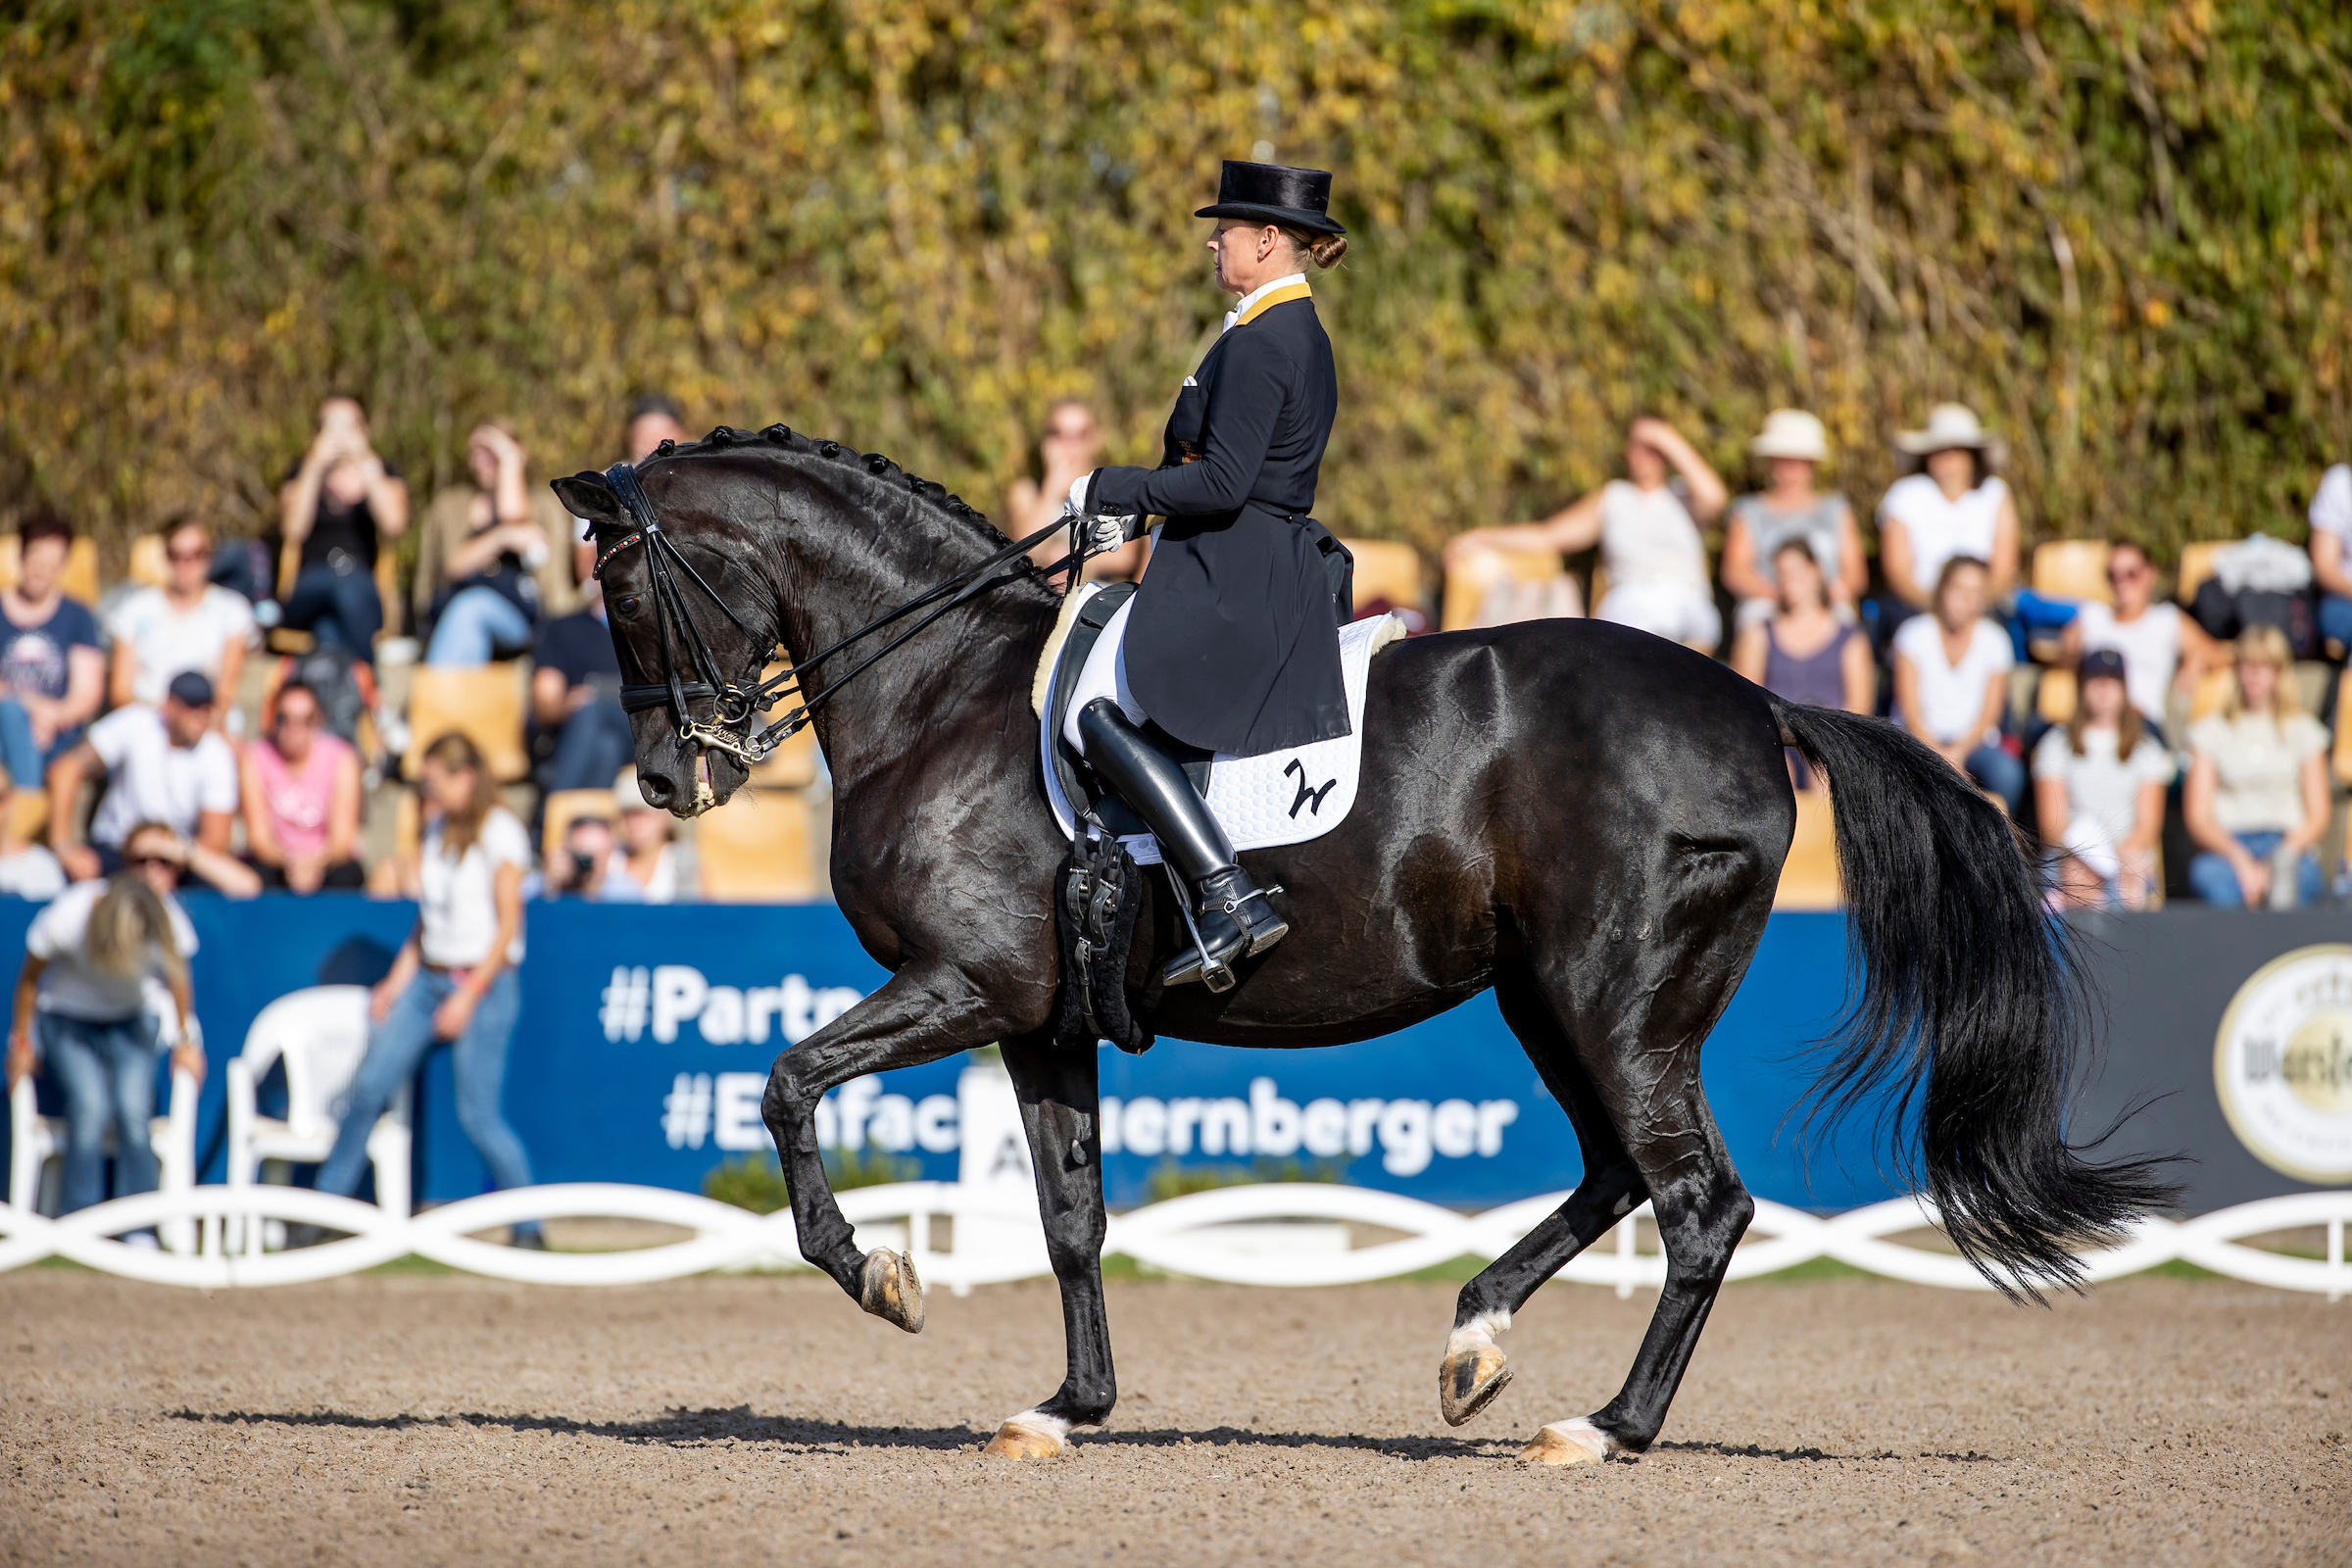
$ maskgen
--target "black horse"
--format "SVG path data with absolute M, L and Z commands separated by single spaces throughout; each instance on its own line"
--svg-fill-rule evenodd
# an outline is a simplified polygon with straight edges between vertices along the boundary
M 1646 1199 L 1670 1266 L 1654 1317 L 1623 1390 L 1597 1413 L 1544 1427 L 1527 1457 L 1583 1463 L 1654 1441 L 1751 1209 L 1700 1088 L 1700 1048 L 1743 975 L 1764 929 L 1795 815 L 1783 746 L 1808 756 L 1830 778 L 1860 978 L 1855 1007 L 1826 1060 L 1820 1093 L 1834 1106 L 1891 1089 L 1895 1140 L 1956 1243 L 1999 1284 L 2074 1281 L 2070 1246 L 2116 1237 L 2164 1188 L 2145 1166 L 2089 1164 L 2060 1126 L 2082 1014 L 2073 967 L 2007 821 L 1937 757 L 1883 721 L 1780 703 L 1719 663 L 1653 636 L 1594 620 L 1553 620 L 1416 639 L 1380 654 L 1370 671 L 1359 798 L 1346 822 L 1319 839 L 1245 857 L 1258 882 L 1283 886 L 1291 939 L 1241 968 L 1230 993 L 1156 985 L 1183 926 L 1165 885 L 1140 914 L 1130 974 L 1148 1027 L 1182 1039 L 1252 1047 L 1337 1046 L 1392 1032 L 1494 988 L 1503 1016 L 1574 1125 L 1585 1175 L 1568 1200 L 1463 1289 L 1439 1379 L 1446 1419 L 1468 1421 L 1510 1378 L 1494 1337 L 1543 1282 Z M 875 1315 L 919 1331 L 921 1286 L 901 1254 L 859 1255 L 826 1180 L 815 1129 L 819 1097 L 849 1080 L 999 1041 L 1021 1106 L 1067 1334 L 1067 1376 L 1050 1399 L 1005 1421 L 989 1448 L 1022 1456 L 1059 1452 L 1070 1428 L 1103 1423 L 1116 1396 L 1098 1260 L 1104 1230 L 1095 1051 L 1056 1047 L 1055 871 L 1069 850 L 1042 792 L 1031 684 L 1058 606 L 1045 578 L 1021 560 L 820 709 L 814 722 L 836 785 L 831 875 L 841 909 L 891 980 L 864 1002 L 777 1057 L 762 1105 L 788 1179 L 802 1253 Z M 704 667 L 757 670 L 776 642 L 800 662 L 1006 543 L 964 504 L 886 461 L 774 427 L 663 450 L 635 470 L 648 511 L 634 514 L 604 475 L 579 474 L 555 488 L 593 528 L 616 650 L 627 680 L 666 689 L 699 639 Z M 666 701 L 635 715 L 640 785 L 650 802 L 688 816 L 732 795 L 747 769 L 711 733 L 743 737 L 700 683 L 677 682 L 704 739 L 685 740 Z

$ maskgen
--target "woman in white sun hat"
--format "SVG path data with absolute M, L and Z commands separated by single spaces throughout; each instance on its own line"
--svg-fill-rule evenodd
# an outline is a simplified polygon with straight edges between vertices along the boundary
M 1897 433 L 1893 445 L 1922 468 L 1890 486 L 1880 506 L 1881 560 L 1897 620 L 1934 608 L 1936 587 L 1946 561 L 1970 556 L 1986 564 L 1988 599 L 2004 605 L 2017 586 L 2020 522 L 2012 493 L 1997 473 L 2005 450 L 1966 406 L 1947 403 L 1934 407 L 1924 429 Z
M 1868 582 L 1868 566 L 1852 507 L 1841 493 L 1815 490 L 1816 469 L 1831 456 L 1822 420 L 1807 412 L 1784 409 L 1772 411 L 1748 451 L 1768 468 L 1767 489 L 1738 498 L 1729 509 L 1721 577 L 1739 603 L 1737 624 L 1741 628 L 1773 615 L 1777 590 L 1772 563 L 1785 542 L 1801 539 L 1822 571 L 1830 605 L 1841 620 L 1850 620 Z

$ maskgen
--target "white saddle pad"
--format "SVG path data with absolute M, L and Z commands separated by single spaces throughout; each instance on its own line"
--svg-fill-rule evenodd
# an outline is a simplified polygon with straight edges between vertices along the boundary
M 1348 816 L 1357 794 L 1369 662 L 1377 651 L 1406 634 L 1400 621 L 1391 614 L 1342 626 L 1339 641 L 1351 731 L 1344 736 L 1250 757 L 1216 754 L 1206 803 L 1238 851 L 1305 842 L 1330 831 Z M 1102 585 L 1089 583 L 1067 598 L 1060 623 L 1046 649 L 1036 685 L 1038 707 L 1053 687 L 1055 668 L 1066 648 L 1066 633 L 1078 607 Z M 1076 837 L 1076 817 L 1052 761 L 1057 727 L 1041 723 L 1041 763 L 1048 797 L 1064 834 Z M 1140 864 L 1157 863 L 1162 857 L 1155 836 L 1144 833 L 1121 841 Z M 1124 633 L 1124 612 L 1103 633 Z

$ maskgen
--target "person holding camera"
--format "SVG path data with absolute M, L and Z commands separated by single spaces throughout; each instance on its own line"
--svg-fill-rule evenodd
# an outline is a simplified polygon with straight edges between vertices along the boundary
M 295 579 L 282 611 L 285 626 L 314 633 L 321 646 L 340 648 L 360 662 L 371 662 L 374 639 L 382 627 L 383 606 L 373 577 L 381 542 L 399 537 L 409 525 L 410 494 L 398 468 L 375 453 L 370 442 L 366 411 L 357 396 L 336 393 L 320 403 L 317 433 L 303 456 L 290 466 L 279 489 L 280 527 L 287 546 L 300 552 Z

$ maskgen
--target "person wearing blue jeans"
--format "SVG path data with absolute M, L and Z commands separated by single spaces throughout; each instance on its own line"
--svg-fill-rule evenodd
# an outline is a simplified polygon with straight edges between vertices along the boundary
M 165 979 L 182 1020 L 194 1018 L 186 959 L 196 949 L 196 935 L 173 895 L 184 855 L 175 831 L 160 823 L 141 823 L 123 840 L 124 869 L 110 880 L 74 883 L 37 913 L 26 933 L 6 1064 L 9 1090 L 43 1064 L 64 1099 L 67 1127 L 60 1212 L 88 1208 L 106 1199 L 105 1135 L 111 1126 L 116 1136 L 116 1197 L 154 1191 L 159 1173 L 150 1131 L 160 1052 L 156 1019 L 148 1011 L 144 983 L 151 974 Z M 205 1058 L 185 1037 L 174 1049 L 173 1065 L 201 1082 Z
M 2193 759 L 2183 791 L 2184 824 L 2201 850 L 2188 866 L 2188 884 L 2204 902 L 2227 907 L 2260 907 L 2282 902 L 2274 886 L 2282 850 L 2291 852 L 2294 901 L 2307 906 L 2322 897 L 2323 874 L 2312 853 L 2328 829 L 2332 809 L 2325 760 L 2329 741 L 2325 727 L 2301 709 L 2287 638 L 2277 626 L 2259 625 L 2244 630 L 2235 643 L 2233 680 L 2222 710 L 2190 725 L 2187 738 Z
M 2245 908 L 2247 902 L 2234 860 L 2219 853 L 2204 850 L 2192 858 L 2185 875 L 2191 891 L 2203 903 L 2223 907 Z M 2248 861 L 2263 866 L 2268 875 L 2286 834 L 2275 831 L 2232 834 Z M 2306 906 L 2317 904 L 2323 896 L 2323 877 L 2316 858 L 2306 850 L 2295 858 L 2297 904 Z
M 453 1044 L 459 1121 L 500 1189 L 531 1185 L 529 1158 L 501 1110 L 507 1053 L 520 1005 L 516 966 L 523 956 L 521 882 L 531 857 L 527 835 L 518 820 L 497 804 L 496 785 L 474 744 L 455 731 L 436 738 L 425 751 L 418 788 L 429 823 L 413 863 L 402 866 L 403 880 L 418 899 L 419 918 L 385 978 L 372 989 L 370 1041 L 347 1096 L 335 1143 L 317 1179 L 317 1190 L 346 1196 L 357 1191 L 366 1161 L 366 1145 L 377 1119 L 437 1042 Z M 530 1221 L 514 1227 L 515 1246 L 544 1247 L 539 1225 Z
M 1946 562 L 1939 574 L 1932 612 L 1908 619 L 1892 638 L 1896 721 L 2003 803 L 2013 817 L 2022 806 L 2026 782 L 2026 767 L 2001 745 L 2001 723 L 2007 708 L 2008 674 L 2015 662 L 2010 638 L 2000 625 L 1984 617 L 1988 577 L 1984 562 L 1957 555 Z
M 479 583 L 459 589 L 441 611 L 425 655 L 427 664 L 471 666 L 488 663 L 505 652 L 510 658 L 529 647 L 534 622 L 521 607 L 498 589 Z

